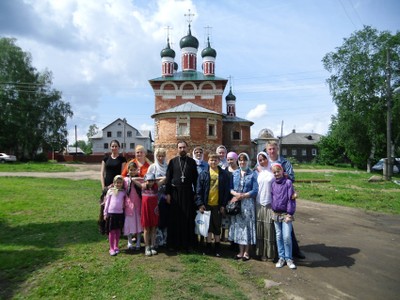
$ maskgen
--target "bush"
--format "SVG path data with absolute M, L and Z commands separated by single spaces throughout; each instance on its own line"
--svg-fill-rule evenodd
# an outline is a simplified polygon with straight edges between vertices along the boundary
M 33 161 L 38 162 L 47 162 L 48 160 L 47 154 L 43 152 L 38 154 L 34 157 Z

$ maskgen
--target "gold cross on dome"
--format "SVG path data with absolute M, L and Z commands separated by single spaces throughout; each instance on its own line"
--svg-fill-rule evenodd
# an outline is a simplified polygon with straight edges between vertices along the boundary
M 191 17 L 195 15 L 193 14 L 191 14 L 191 10 L 189 8 L 188 10 L 188 14 L 184 14 L 185 17 L 189 17 L 188 18 L 187 22 L 189 23 L 189 26 L 192 21 Z

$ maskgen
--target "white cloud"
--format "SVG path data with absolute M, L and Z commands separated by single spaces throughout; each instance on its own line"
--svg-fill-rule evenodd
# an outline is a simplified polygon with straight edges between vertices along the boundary
M 140 125 L 140 130 L 149 130 L 153 131 L 154 127 L 154 125 L 150 125 L 145 123 Z
M 252 120 L 261 118 L 267 114 L 267 105 L 265 104 L 259 104 L 254 108 L 250 110 L 246 116 L 246 119 Z

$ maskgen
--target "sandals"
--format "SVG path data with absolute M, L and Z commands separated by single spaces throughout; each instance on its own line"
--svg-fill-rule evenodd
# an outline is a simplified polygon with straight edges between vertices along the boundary
M 235 255 L 234 259 L 236 260 L 240 260 L 244 258 L 243 257 L 238 255 Z
M 251 259 L 250 258 L 249 256 L 245 254 L 246 255 L 243 255 L 242 259 L 243 261 L 247 261 Z

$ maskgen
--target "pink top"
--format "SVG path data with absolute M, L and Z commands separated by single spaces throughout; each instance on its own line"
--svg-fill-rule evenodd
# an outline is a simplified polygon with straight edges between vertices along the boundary
M 111 189 L 107 192 L 106 199 L 104 210 L 104 216 L 106 216 L 111 213 L 123 213 L 124 211 L 124 205 L 126 196 L 126 192 L 124 191 L 120 191 L 119 190 L 117 194 L 114 193 L 113 189 Z
M 124 184 L 125 190 L 127 190 L 130 183 L 131 187 L 130 192 L 127 196 L 125 200 L 125 215 L 128 216 L 133 216 L 134 214 L 134 210 L 136 209 L 140 209 L 140 206 L 141 201 L 140 197 L 137 192 L 133 182 L 131 181 L 129 177 L 125 177 L 127 178 L 124 178 Z M 134 207 L 138 205 L 139 205 L 139 207 Z

